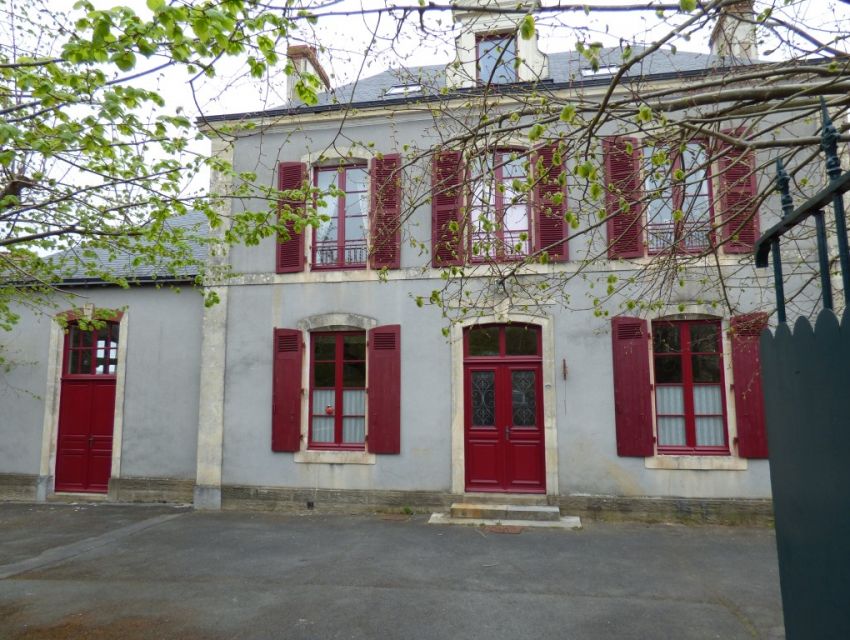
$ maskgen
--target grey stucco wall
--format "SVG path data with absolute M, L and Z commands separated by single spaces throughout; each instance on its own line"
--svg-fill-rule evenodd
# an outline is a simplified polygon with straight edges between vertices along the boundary
M 450 356 L 448 344 L 440 331 L 439 315 L 432 310 L 418 309 L 407 294 L 411 290 L 424 292 L 428 283 L 411 281 L 401 286 L 386 286 L 371 282 L 318 286 L 306 285 L 234 287 L 231 291 L 228 326 L 223 479 L 224 484 L 371 489 L 415 489 L 448 490 L 450 481 L 450 441 L 446 427 L 451 423 L 450 394 Z M 402 412 L 404 423 L 401 455 L 379 456 L 376 465 L 307 464 L 294 462 L 292 455 L 271 452 L 271 414 L 272 328 L 277 327 L 295 328 L 299 321 L 313 315 L 333 312 L 351 313 L 374 318 L 379 325 L 400 323 L 402 352 Z
M 104 308 L 124 308 L 128 328 L 121 459 L 121 475 L 194 479 L 196 454 L 202 303 L 200 295 L 188 290 L 178 294 L 166 289 L 144 287 L 127 290 L 112 288 L 75 289 L 75 306 L 91 304 Z M 45 404 L 44 394 L 48 379 L 47 363 L 52 314 L 69 307 L 61 306 L 40 316 L 26 311 L 12 333 L 0 335 L 4 345 L 21 364 L 4 376 L 0 388 L 0 473 L 39 474 Z
M 20 321 L 8 332 L 0 331 L 0 354 L 10 362 L 10 371 L 0 369 L 0 473 L 37 475 L 39 471 L 44 413 L 44 397 L 47 384 L 47 357 L 49 345 L 50 320 L 43 316 L 36 315 L 25 309 L 19 309 Z
M 237 286 L 231 288 L 228 327 L 223 484 L 311 488 L 448 491 L 451 487 L 452 360 L 450 344 L 440 331 L 446 322 L 432 309 L 418 309 L 411 296 L 428 294 L 436 282 L 425 278 L 399 281 Z M 378 456 L 375 465 L 295 463 L 293 454 L 271 452 L 271 418 L 272 330 L 276 327 L 293 328 L 309 316 L 331 312 L 353 313 L 375 318 L 379 324 L 399 323 L 402 328 L 402 428 L 400 455 Z M 608 320 L 588 312 L 563 312 L 552 306 L 542 309 L 554 321 L 554 395 L 558 436 L 559 494 L 761 498 L 770 496 L 768 463 L 750 459 L 747 470 L 671 470 L 646 468 L 643 458 L 618 458 L 616 451 L 611 344 Z M 587 294 L 587 284 L 575 279 L 571 296 Z M 565 359 L 570 370 L 566 381 L 562 378 L 560 366 Z
M 450 345 L 440 332 L 447 322 L 434 310 L 417 308 L 411 298 L 443 287 L 438 272 L 425 268 L 430 257 L 403 241 L 401 262 L 406 278 L 382 283 L 365 272 L 305 273 L 274 276 L 274 240 L 269 238 L 257 247 L 235 248 L 230 255 L 235 270 L 249 276 L 231 285 L 228 318 L 223 484 L 392 490 L 406 489 L 449 490 L 451 486 L 452 359 Z M 273 327 L 293 327 L 310 315 L 333 312 L 362 314 L 376 319 L 379 324 L 400 323 L 402 328 L 402 450 L 400 456 L 378 456 L 376 465 L 295 463 L 292 455 L 270 452 L 272 354 L 270 346 Z M 568 494 L 762 498 L 771 495 L 767 461 L 749 460 L 745 470 L 676 470 L 648 468 L 643 459 L 617 457 L 613 401 L 613 374 L 609 320 L 592 313 L 592 300 L 603 290 L 612 266 L 600 261 L 584 267 L 582 276 L 571 279 L 560 292 L 572 310 L 550 303 L 533 310 L 551 317 L 554 325 L 554 399 L 558 436 L 559 493 Z M 331 153 L 344 140 L 375 142 L 373 148 L 353 156 L 367 159 L 372 152 L 397 153 L 406 144 L 425 148 L 440 137 L 427 115 L 410 114 L 389 119 L 352 119 L 340 134 L 329 122 L 263 130 L 238 141 L 234 162 L 240 170 L 255 171 L 271 185 L 278 160 L 312 160 L 321 153 Z M 704 301 L 719 298 L 717 265 L 710 260 L 692 264 L 686 272 L 663 282 L 665 304 L 647 314 L 655 318 L 682 312 L 724 315 Z M 738 312 L 769 307 L 773 296 L 768 274 L 754 270 L 749 256 L 728 258 L 723 268 L 725 296 Z M 571 230 L 570 253 L 574 261 L 588 255 L 604 255 L 605 236 L 603 227 L 587 234 Z M 405 223 L 404 236 L 430 245 L 430 205 L 421 201 Z M 427 168 L 416 166 L 405 172 L 405 198 L 415 201 L 428 186 Z M 761 207 L 762 230 L 778 220 L 775 197 Z M 623 290 L 620 299 L 646 300 L 651 294 L 636 284 Z M 619 263 L 617 274 L 622 284 L 637 272 L 629 264 Z M 515 283 L 512 293 L 520 297 L 531 279 Z M 577 268 L 575 263 L 543 270 L 542 274 Z M 565 381 L 559 369 L 565 359 L 571 372 Z M 605 310 L 612 315 L 622 312 L 615 301 Z M 581 232 L 595 215 L 582 215 Z M 474 289 L 485 281 L 473 279 L 466 285 Z M 727 408 L 732 409 L 733 395 L 727 392 Z M 770 160 L 761 153 L 759 164 Z

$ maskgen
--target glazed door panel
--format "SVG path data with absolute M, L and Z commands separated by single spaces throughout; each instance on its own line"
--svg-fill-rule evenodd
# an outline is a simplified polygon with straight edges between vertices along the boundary
M 544 444 L 542 422 L 542 393 L 540 364 L 521 364 L 465 365 L 465 459 L 467 491 L 545 493 Z

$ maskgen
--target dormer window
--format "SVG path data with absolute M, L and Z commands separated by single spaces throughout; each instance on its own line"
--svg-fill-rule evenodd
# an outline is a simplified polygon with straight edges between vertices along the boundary
M 516 36 L 513 32 L 503 34 L 490 34 L 477 36 L 476 40 L 477 62 L 477 79 L 480 84 L 498 84 L 518 82 L 516 65 L 517 57 Z

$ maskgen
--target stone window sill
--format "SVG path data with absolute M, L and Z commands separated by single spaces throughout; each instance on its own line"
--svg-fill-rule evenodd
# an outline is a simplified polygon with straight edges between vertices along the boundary
M 294 453 L 294 462 L 299 463 L 324 464 L 351 464 L 374 465 L 376 461 L 376 454 L 371 454 L 364 451 L 329 451 L 307 450 Z
M 682 470 L 715 470 L 742 471 L 748 469 L 748 461 L 744 458 L 725 456 L 658 455 L 645 458 L 645 467 L 649 469 Z

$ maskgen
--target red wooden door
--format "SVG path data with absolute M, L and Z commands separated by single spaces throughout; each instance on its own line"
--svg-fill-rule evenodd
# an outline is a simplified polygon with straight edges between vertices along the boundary
M 55 490 L 60 491 L 103 493 L 107 491 L 111 469 L 118 335 L 118 325 L 110 324 L 101 329 L 86 332 L 73 325 L 66 336 L 60 397 Z
M 505 332 L 506 327 L 488 326 L 472 330 L 491 334 L 467 337 L 464 379 L 465 411 L 465 458 L 467 491 L 545 493 L 545 456 L 542 413 L 542 373 L 539 355 L 539 333 L 533 328 L 518 327 L 533 334 L 524 336 L 525 347 L 511 348 L 513 331 Z

